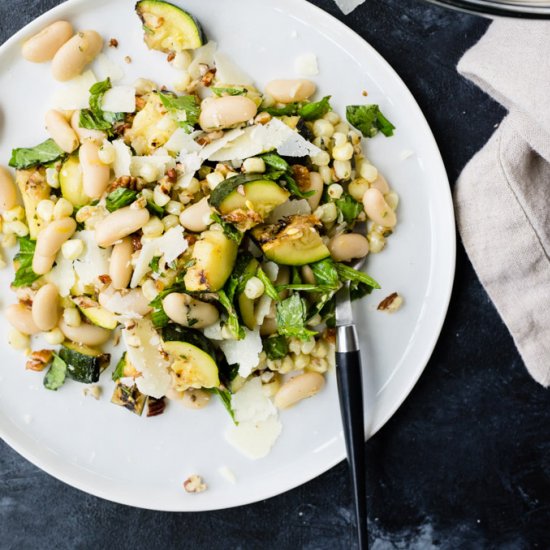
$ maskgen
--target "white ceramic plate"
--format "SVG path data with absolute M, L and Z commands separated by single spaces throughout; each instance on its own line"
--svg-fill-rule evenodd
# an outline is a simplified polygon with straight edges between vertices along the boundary
M 367 430 L 371 435 L 381 428 L 405 399 L 425 367 L 440 332 L 449 301 L 454 272 L 455 250 L 454 219 L 448 181 L 436 143 L 416 102 L 394 71 L 367 43 L 340 22 L 303 0 L 180 0 L 203 24 L 208 35 L 262 85 L 272 78 L 294 76 L 294 57 L 309 51 L 318 55 L 321 73 L 316 78 L 321 94 L 333 94 L 333 106 L 342 114 L 347 104 L 366 102 L 361 91 L 368 90 L 368 102 L 378 103 L 398 130 L 391 140 L 381 136 L 368 141 L 368 156 L 382 170 L 401 197 L 398 227 L 384 252 L 369 259 L 368 269 L 384 288 L 355 306 L 363 351 Z M 269 457 L 258 461 L 247 460 L 225 442 L 223 433 L 230 419 L 218 402 L 201 411 L 190 411 L 171 405 L 164 416 L 143 419 L 109 403 L 111 391 L 108 381 L 100 401 L 83 397 L 81 384 L 69 383 L 56 393 L 42 389 L 42 375 L 24 370 L 24 358 L 3 342 L 0 388 L 0 434 L 14 449 L 45 471 L 79 489 L 120 503 L 160 510 L 187 511 L 211 510 L 250 503 L 282 493 L 326 471 L 345 457 L 334 374 L 330 373 L 325 391 L 282 415 L 284 431 Z M 127 82 L 143 76 L 171 86 L 177 75 L 160 53 L 148 51 L 142 42 L 140 23 L 134 13 L 134 0 L 72 0 L 38 18 L 0 48 L 0 157 L 5 165 L 12 147 L 31 146 L 46 138 L 42 123 L 46 104 L 56 86 L 46 65 L 32 65 L 19 56 L 22 41 L 52 21 L 63 18 L 72 21 L 77 29 L 97 29 L 105 38 L 116 37 L 120 45 L 118 49 L 106 53 L 124 68 Z M 379 301 L 395 290 L 406 299 L 402 310 L 391 316 L 374 310 Z M 200 495 L 186 495 L 180 483 L 191 473 L 201 473 L 210 487 Z M 7 269 L 0 275 L 2 305 L 14 300 L 8 288 L 12 275 Z M 217 471 L 220 466 L 228 466 L 238 478 L 234 486 Z M 1 334 L 5 335 L 8 328 L 4 319 L 0 319 Z M 122 61 L 127 54 L 133 59 L 130 65 Z M 403 161 L 404 151 L 412 151 L 413 155 Z

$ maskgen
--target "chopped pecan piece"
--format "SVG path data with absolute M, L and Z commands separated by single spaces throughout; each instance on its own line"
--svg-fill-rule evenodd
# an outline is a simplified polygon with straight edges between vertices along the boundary
M 53 351 L 48 349 L 44 349 L 32 352 L 26 364 L 26 369 L 40 372 L 44 370 L 51 362 L 53 358 Z
M 109 42 L 108 46 L 113 48 L 117 48 L 119 44 L 118 40 L 115 38 L 111 38 L 109 41 Z
M 310 175 L 309 171 L 305 166 L 299 165 L 293 165 L 292 168 L 293 176 L 297 184 L 301 191 L 305 191 L 309 190 L 310 186 Z
M 136 190 L 138 182 L 138 178 L 131 176 L 122 176 L 117 178 L 111 183 L 109 187 L 109 191 L 112 191 L 118 188 L 123 187 L 129 189 Z
M 149 396 L 147 404 L 147 417 L 152 417 L 160 415 L 165 411 L 166 405 L 164 397 L 157 399 Z

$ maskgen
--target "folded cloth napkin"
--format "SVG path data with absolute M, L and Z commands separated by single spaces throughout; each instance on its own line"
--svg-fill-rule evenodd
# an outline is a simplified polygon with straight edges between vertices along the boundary
M 507 108 L 509 112 L 489 141 L 464 168 L 455 188 L 455 204 L 459 232 L 470 259 L 481 281 L 511 333 L 528 370 L 535 380 L 545 386 L 550 386 L 550 22 L 503 20 L 493 22 L 481 40 L 465 54 L 458 64 L 458 71 Z

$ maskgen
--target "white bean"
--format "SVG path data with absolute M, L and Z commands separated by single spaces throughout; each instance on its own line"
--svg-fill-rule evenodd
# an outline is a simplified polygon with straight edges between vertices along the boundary
M 99 144 L 90 140 L 86 140 L 82 145 L 79 151 L 79 158 L 82 171 L 82 180 L 84 193 L 91 198 L 100 198 L 103 193 L 109 184 L 110 174 L 110 169 L 108 165 L 103 164 L 99 158 Z
M 68 326 L 62 318 L 59 323 L 59 328 L 68 339 L 76 343 L 89 346 L 98 346 L 107 342 L 111 336 L 112 331 L 91 324 L 83 323 L 76 327 Z
M 378 173 L 378 175 L 376 179 L 371 183 L 371 188 L 378 189 L 383 195 L 387 194 L 390 190 L 389 184 L 385 178 L 382 174 Z
M 324 184 L 321 175 L 317 172 L 310 172 L 310 184 L 306 191 L 314 191 L 314 194 L 307 198 L 309 204 L 312 211 L 314 211 L 318 206 L 321 200 L 324 188 Z
M 90 140 L 100 144 L 107 138 L 106 134 L 102 131 L 84 128 L 80 126 L 80 110 L 77 110 L 72 113 L 70 124 L 73 129 L 82 143 L 86 140 Z
M 370 187 L 370 186 L 367 180 L 363 178 L 356 178 L 350 183 L 348 187 L 348 191 L 352 197 L 356 200 L 360 202 L 362 201 L 365 193 Z
M 36 247 L 32 265 L 34 272 L 40 275 L 47 273 L 51 269 L 57 253 L 61 247 L 74 233 L 76 229 L 76 223 L 74 219 L 70 218 L 64 218 L 52 222 L 38 234 Z
M 219 319 L 219 313 L 216 307 L 209 303 L 203 302 L 192 298 L 188 295 L 180 293 L 171 293 L 164 298 L 163 303 L 163 308 L 167 316 L 173 321 L 184 326 L 193 326 L 193 328 L 203 328 L 211 325 Z
M 12 177 L 9 171 L 1 165 L 0 167 L 0 209 L 5 211 L 14 207 L 17 202 L 17 194 L 15 185 Z
M 112 245 L 118 241 L 140 229 L 147 223 L 150 217 L 149 213 L 146 208 L 140 209 L 135 209 L 129 206 L 120 209 L 110 214 L 98 222 L 95 228 L 95 239 L 97 244 L 102 247 L 107 247 Z
M 328 247 L 334 260 L 340 262 L 348 262 L 353 259 L 365 257 L 369 251 L 369 246 L 367 238 L 360 234 L 356 233 L 349 233 L 347 234 L 341 234 L 334 237 L 328 242 Z
M 52 73 L 55 79 L 61 81 L 67 81 L 81 74 L 86 65 L 90 63 L 102 49 L 103 45 L 103 40 L 99 34 L 92 30 L 79 32 L 62 45 L 55 54 L 52 60 Z
M 32 318 L 37 327 L 42 331 L 49 331 L 56 327 L 58 323 L 60 315 L 59 302 L 59 295 L 57 287 L 53 284 L 49 283 L 39 289 L 34 298 L 32 306 Z
M 36 325 L 33 318 L 31 309 L 20 303 L 11 305 L 6 309 L 5 314 L 7 319 L 10 324 L 21 333 L 27 335 L 33 335 L 39 333 L 40 329 Z
M 397 221 L 395 212 L 390 207 L 385 200 L 383 194 L 377 189 L 371 188 L 365 192 L 363 199 L 364 210 L 368 217 L 377 224 L 384 227 L 393 228 L 396 224 Z
M 294 79 L 290 80 L 274 80 L 268 83 L 266 87 L 266 92 L 274 98 L 278 103 L 290 103 L 303 101 L 313 96 L 316 90 L 316 86 L 314 82 L 306 79 Z
M 38 33 L 30 38 L 23 44 L 22 51 L 23 57 L 30 62 L 41 63 L 52 60 L 55 55 L 61 46 L 67 42 L 73 36 L 73 27 L 68 21 L 56 21 L 48 26 Z
M 207 220 L 211 212 L 211 208 L 206 197 L 192 205 L 184 209 L 184 210 L 179 217 L 180 223 L 184 228 L 194 232 L 201 232 L 207 229 L 208 225 Z
M 119 290 L 127 288 L 132 276 L 133 270 L 131 262 L 132 255 L 134 251 L 131 238 L 126 236 L 121 242 L 115 244 L 111 254 L 109 266 L 109 275 L 111 279 L 113 288 Z
M 203 101 L 201 105 L 201 112 L 199 122 L 203 130 L 208 130 L 228 128 L 237 124 L 253 119 L 257 112 L 257 106 L 252 100 L 244 96 L 227 96 L 218 98 L 209 98 Z
M 278 408 L 284 409 L 294 405 L 303 399 L 308 398 L 318 393 L 324 387 L 325 381 L 324 377 L 320 374 L 315 372 L 307 372 L 292 378 L 283 384 L 277 393 L 274 400 L 275 404 Z
M 60 148 L 67 153 L 73 152 L 79 146 L 79 140 L 77 135 L 65 117 L 61 112 L 54 110 L 50 110 L 46 112 L 45 118 L 46 128 L 51 137 Z

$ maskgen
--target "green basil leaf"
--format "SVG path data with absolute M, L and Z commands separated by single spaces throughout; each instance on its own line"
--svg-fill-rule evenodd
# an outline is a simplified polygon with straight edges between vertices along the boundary
M 305 301 L 300 297 L 298 293 L 294 293 L 288 298 L 282 301 L 277 304 L 276 315 L 277 325 L 279 334 L 292 337 L 293 336 L 303 340 L 307 340 L 316 335 L 317 333 L 306 328 L 305 324 L 307 317 L 307 309 Z
M 230 223 L 225 221 L 218 213 L 214 212 L 210 215 L 216 224 L 217 223 L 221 225 L 223 229 L 225 235 L 238 244 L 240 244 L 244 236 L 244 234 L 237 229 L 234 225 Z
M 316 281 L 320 285 L 322 285 L 334 289 L 338 289 L 340 286 L 340 278 L 334 262 L 332 259 L 328 258 L 309 265 L 312 270 Z
M 375 136 L 380 131 L 387 137 L 392 136 L 395 126 L 381 113 L 379 106 L 375 104 L 370 105 L 351 105 L 346 107 L 346 118 L 350 124 L 360 130 L 364 137 L 370 138 Z
M 352 288 L 357 285 L 361 283 L 368 286 L 373 289 L 380 289 L 380 286 L 375 280 L 365 273 L 355 269 L 351 267 L 341 263 L 335 263 L 335 266 L 341 281 L 350 281 Z
M 200 107 L 195 96 L 193 95 L 176 96 L 171 94 L 160 92 L 159 96 L 164 107 L 170 112 L 175 115 L 180 127 L 184 128 L 189 134 L 194 130 L 194 126 L 198 123 L 200 114 Z
M 237 313 L 232 301 L 228 296 L 224 290 L 218 290 L 218 298 L 220 303 L 224 308 L 228 315 L 227 325 L 234 336 L 239 340 L 245 338 L 245 333 L 243 328 L 240 323 Z
M 210 392 L 218 396 L 220 399 L 223 405 L 231 417 L 234 423 L 238 426 L 238 423 L 235 418 L 235 414 L 231 402 L 231 394 L 228 390 L 224 389 L 216 388 L 210 388 Z
M 266 165 L 278 171 L 289 172 L 291 168 L 287 161 L 275 153 L 268 153 L 261 155 L 261 157 Z
M 297 115 L 300 108 L 301 103 L 291 103 L 281 107 L 264 107 L 260 109 L 265 112 L 266 112 L 275 117 L 286 116 L 290 116 Z
M 124 376 L 124 369 L 126 365 L 126 353 L 125 351 L 116 366 L 115 369 L 112 374 L 112 378 L 113 382 L 118 380 Z
M 12 150 L 11 157 L 9 161 L 9 166 L 18 169 L 26 169 L 32 167 L 49 163 L 57 160 L 65 156 L 65 152 L 51 139 L 49 139 L 31 148 L 17 148 Z
M 130 204 L 135 201 L 138 193 L 136 191 L 123 187 L 119 187 L 107 195 L 106 200 L 106 207 L 109 212 L 113 212 Z
M 335 203 L 338 208 L 342 213 L 344 220 L 349 224 L 353 224 L 363 209 L 363 205 L 353 198 L 350 194 L 346 193 L 340 198 L 335 201 Z
M 109 78 L 96 83 L 90 87 L 89 109 L 81 109 L 79 122 L 80 126 L 84 128 L 110 132 L 114 123 L 118 122 L 124 119 L 124 113 L 115 113 L 103 110 L 102 105 L 104 94 L 113 87 Z
M 297 114 L 301 116 L 304 120 L 309 121 L 315 120 L 321 118 L 330 111 L 332 110 L 330 103 L 331 96 L 326 96 L 321 100 L 317 102 L 307 103 L 302 105 L 298 110 Z
M 288 191 L 293 195 L 297 197 L 302 199 L 304 198 L 308 198 L 316 192 L 312 191 L 302 192 L 294 178 L 287 173 L 283 175 L 283 178 L 286 182 Z
M 19 237 L 18 239 L 20 249 L 13 259 L 18 265 L 12 285 L 14 287 L 24 287 L 32 285 L 33 282 L 41 277 L 32 270 L 32 262 L 36 246 L 36 242 L 27 237 Z
M 277 335 L 267 338 L 263 339 L 263 349 L 266 353 L 268 358 L 273 360 L 285 358 L 289 351 L 288 341 L 286 337 L 282 335 Z

